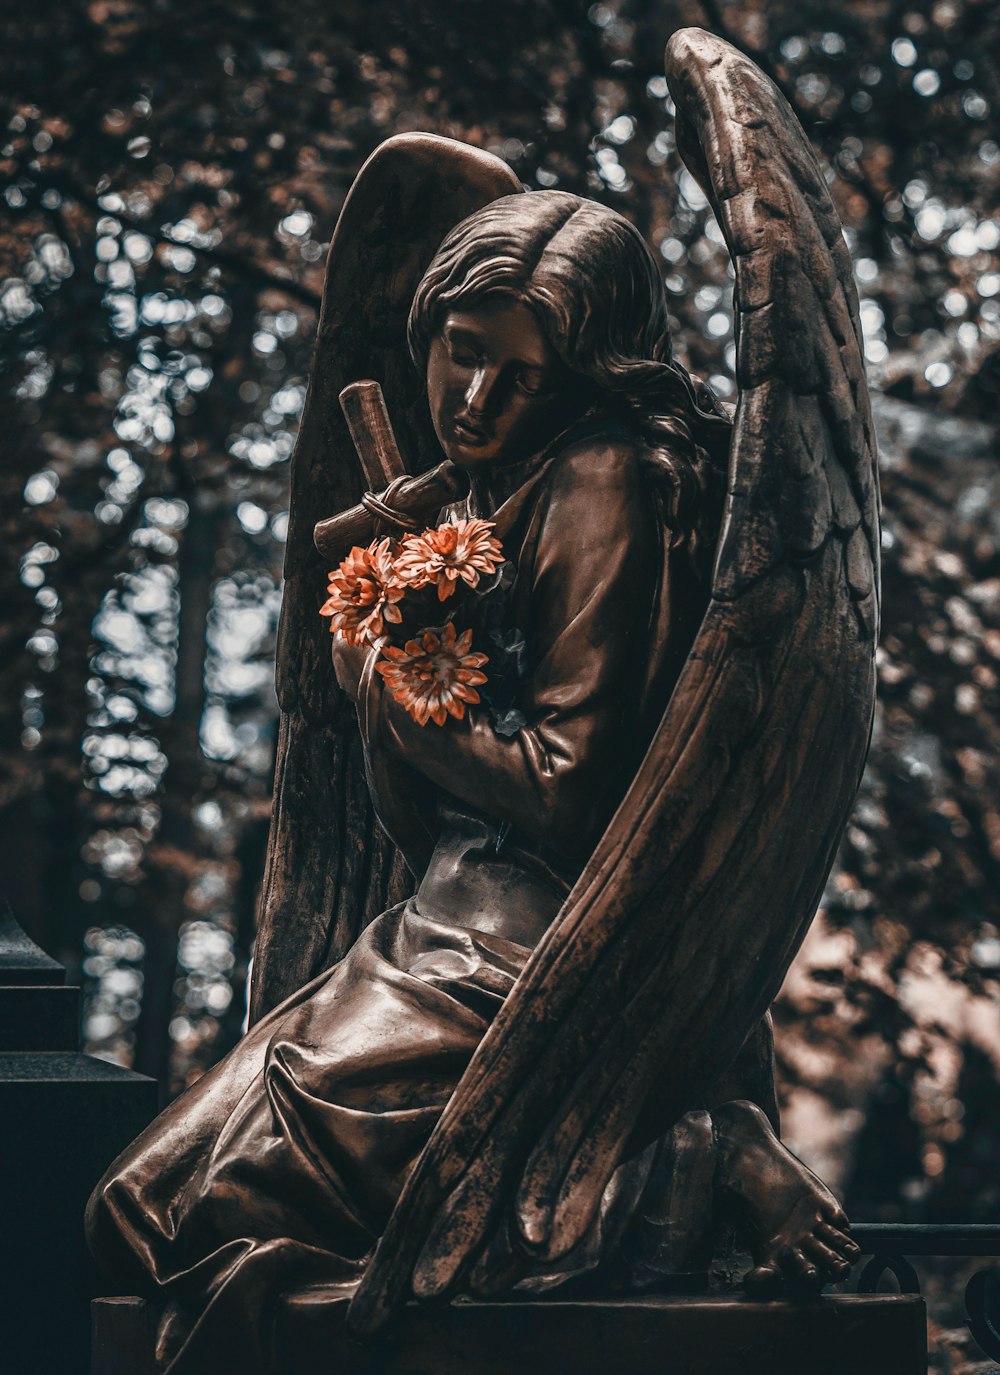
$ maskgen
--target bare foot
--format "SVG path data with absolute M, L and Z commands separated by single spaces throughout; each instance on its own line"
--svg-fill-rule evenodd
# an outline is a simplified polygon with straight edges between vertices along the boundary
M 744 1277 L 748 1293 L 759 1298 L 772 1295 L 783 1279 L 800 1288 L 818 1291 L 823 1285 L 844 1279 L 861 1250 L 850 1237 L 848 1219 L 836 1199 L 820 1180 L 780 1143 L 763 1112 L 754 1103 L 733 1101 L 711 1111 L 718 1145 L 716 1180 L 719 1196 L 733 1206 L 735 1224 L 750 1245 L 756 1266 Z

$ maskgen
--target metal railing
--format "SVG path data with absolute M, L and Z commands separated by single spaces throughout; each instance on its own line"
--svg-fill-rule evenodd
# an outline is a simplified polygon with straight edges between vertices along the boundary
M 889 1272 L 895 1277 L 901 1293 L 921 1294 L 919 1277 L 909 1258 L 923 1256 L 989 1257 L 1000 1259 L 1000 1224 L 901 1224 L 855 1223 L 850 1232 L 864 1255 L 872 1257 L 864 1264 L 857 1281 L 857 1293 L 876 1294 L 881 1279 Z M 986 1355 L 1000 1363 L 1000 1267 L 987 1267 L 975 1272 L 968 1281 L 965 1292 L 966 1322 L 971 1335 Z

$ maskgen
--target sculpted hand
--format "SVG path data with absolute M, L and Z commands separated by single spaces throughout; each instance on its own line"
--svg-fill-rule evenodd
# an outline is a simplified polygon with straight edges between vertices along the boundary
M 338 637 L 332 637 L 331 655 L 337 682 L 353 703 L 357 702 L 360 678 L 368 655 L 371 651 L 371 646 L 365 644 L 358 646 L 349 645 L 346 641 Z

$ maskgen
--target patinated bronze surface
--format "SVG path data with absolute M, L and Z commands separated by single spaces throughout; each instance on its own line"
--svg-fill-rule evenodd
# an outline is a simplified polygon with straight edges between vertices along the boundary
M 872 436 L 850 264 L 823 177 L 791 112 L 764 76 L 725 43 L 691 29 L 673 37 L 666 58 L 684 155 L 711 198 L 737 267 L 740 402 L 734 420 L 672 358 L 660 271 L 635 229 L 608 208 L 558 192 L 520 193 L 496 159 L 426 135 L 390 140 L 361 171 L 332 244 L 316 364 L 297 452 L 278 678 L 283 714 L 275 810 L 249 1035 L 119 1159 L 91 1203 L 92 1242 L 125 1283 L 165 1302 L 158 1352 L 176 1375 L 219 1360 L 267 1370 L 277 1294 L 303 1284 L 334 1283 L 351 1297 L 351 1330 L 371 1335 L 409 1298 L 543 1290 L 587 1276 L 593 1292 L 652 1287 L 709 1265 L 712 1217 L 729 1216 L 755 1256 L 746 1286 L 767 1295 L 784 1280 L 808 1292 L 843 1274 L 856 1251 L 839 1204 L 777 1140 L 767 1009 L 817 904 L 864 762 L 872 715 L 878 536 Z M 335 689 L 317 616 L 323 570 L 314 553 L 366 491 L 337 400 L 346 384 L 379 381 L 407 469 L 469 490 L 442 518 L 493 521 L 507 563 L 490 602 L 493 670 L 506 654 L 515 687 L 503 717 L 482 701 L 442 725 L 419 725 L 379 676 L 380 648 L 334 640 Z M 376 407 L 351 422 L 368 473 L 395 477 L 349 518 L 408 521 L 390 428 Z M 363 777 L 382 826 L 363 853 L 345 854 L 337 828 L 364 806 Z

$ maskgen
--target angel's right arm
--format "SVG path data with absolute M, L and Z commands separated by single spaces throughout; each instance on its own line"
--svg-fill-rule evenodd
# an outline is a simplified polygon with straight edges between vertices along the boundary
M 369 653 L 361 674 L 357 702 L 363 747 L 366 780 L 373 805 L 381 825 L 402 854 L 407 866 L 418 880 L 424 875 L 438 837 L 437 809 L 431 797 L 426 777 L 404 761 L 380 748 L 378 717 L 383 697 L 383 680 L 374 670 L 379 655 L 376 648 Z

